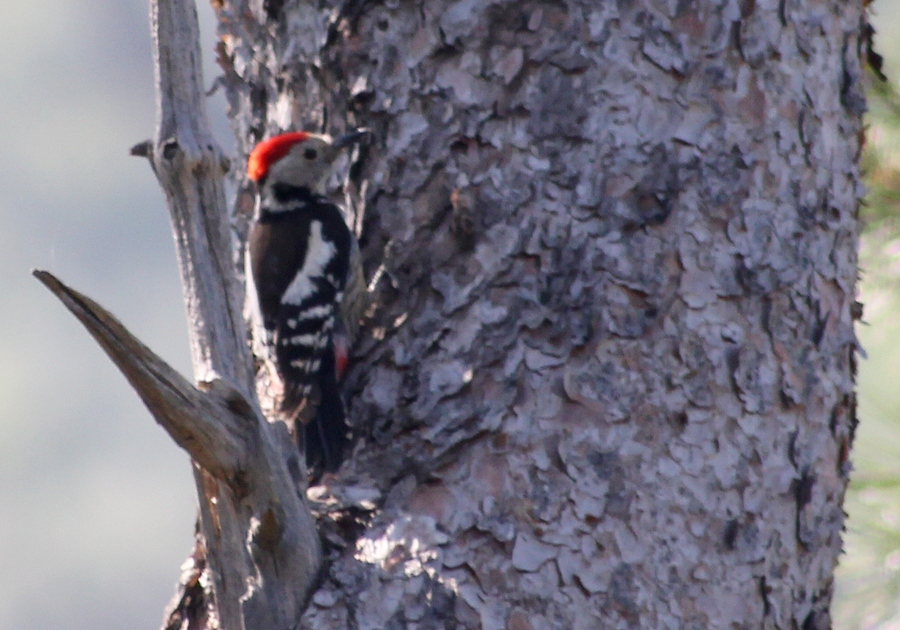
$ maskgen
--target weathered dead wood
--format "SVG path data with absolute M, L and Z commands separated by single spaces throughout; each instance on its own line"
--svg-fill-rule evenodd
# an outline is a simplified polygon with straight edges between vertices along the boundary
M 200 507 L 197 543 L 163 627 L 200 628 L 279 630 L 295 627 L 321 560 L 318 533 L 304 497 L 305 475 L 297 450 L 282 424 L 269 424 L 259 409 L 252 381 L 252 363 L 241 313 L 241 299 L 235 278 L 223 180 L 227 165 L 210 132 L 206 118 L 195 5 L 189 0 L 152 0 L 151 9 L 157 88 L 158 118 L 155 139 L 135 146 L 131 154 L 148 157 L 167 199 L 184 290 L 194 375 L 198 386 L 194 387 L 126 330 L 122 324 L 92 300 L 65 286 L 47 271 L 34 273 L 78 317 L 126 376 L 156 419 L 192 457 Z
M 94 301 L 69 287 L 47 271 L 36 270 L 32 273 L 76 316 L 122 372 L 156 419 L 176 442 L 200 465 L 218 479 L 228 481 L 239 471 L 246 468 L 246 445 L 254 417 L 254 412 L 247 400 L 231 385 L 219 380 L 201 384 L 202 391 L 195 387 L 127 330 L 115 317 Z
M 227 164 L 211 135 L 205 108 L 196 7 L 190 0 L 155 0 L 150 3 L 157 93 L 158 117 L 155 137 L 147 152 L 168 202 L 185 296 L 195 377 L 200 383 L 220 378 L 232 383 L 257 408 L 252 380 L 251 359 L 241 314 L 241 300 L 235 281 L 223 179 Z M 319 541 L 313 520 L 303 498 L 303 466 L 282 425 L 269 425 L 257 410 L 251 438 L 254 450 L 248 457 L 245 486 L 211 479 L 199 469 L 195 473 L 201 512 L 200 527 L 212 579 L 218 623 L 223 628 L 283 628 L 295 625 L 320 561 Z
M 318 536 L 284 459 L 299 467 L 294 448 L 282 425 L 269 425 L 253 402 L 244 397 L 235 386 L 220 378 L 202 382 L 196 388 L 127 330 L 111 313 L 89 298 L 65 285 L 49 272 L 37 270 L 33 273 L 77 317 L 131 383 L 155 418 L 200 466 L 197 479 L 216 494 L 207 506 L 211 518 L 204 521 L 201 561 L 212 566 L 214 583 L 224 585 L 215 591 L 222 627 L 249 628 L 285 628 L 296 621 L 304 600 L 304 595 L 319 565 Z M 237 574 L 238 582 L 221 581 L 221 574 Z M 240 616 L 229 619 L 222 611 L 227 609 Z M 286 448 L 279 449 L 278 438 Z
M 208 380 L 203 375 L 208 369 L 235 383 L 247 393 L 251 391 L 250 358 L 231 258 L 231 245 L 224 190 L 225 159 L 212 137 L 205 106 L 196 11 L 193 2 L 184 0 L 154 0 L 151 4 L 151 24 L 154 46 L 154 63 L 157 87 L 157 128 L 152 145 L 143 147 L 152 164 L 168 202 L 185 296 L 195 376 L 200 380 Z

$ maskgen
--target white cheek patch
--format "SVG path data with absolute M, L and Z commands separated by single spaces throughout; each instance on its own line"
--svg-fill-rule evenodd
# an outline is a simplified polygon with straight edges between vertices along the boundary
M 312 279 L 324 277 L 325 268 L 335 255 L 336 251 L 335 245 L 331 242 L 323 239 L 322 232 L 322 223 L 318 221 L 311 221 L 310 232 L 305 260 L 303 266 L 282 297 L 282 303 L 301 305 L 303 301 L 314 293 L 315 289 Z

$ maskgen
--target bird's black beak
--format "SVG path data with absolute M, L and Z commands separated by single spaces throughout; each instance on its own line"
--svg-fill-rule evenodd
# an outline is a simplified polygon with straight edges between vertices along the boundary
M 334 140 L 333 146 L 338 149 L 344 149 L 360 142 L 363 138 L 371 133 L 371 130 L 367 128 L 361 128 L 351 132 L 350 132 Z

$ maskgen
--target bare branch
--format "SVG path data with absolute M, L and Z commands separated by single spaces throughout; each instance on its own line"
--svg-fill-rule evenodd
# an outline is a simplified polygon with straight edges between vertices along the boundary
M 133 386 L 158 422 L 193 459 L 200 511 L 197 545 L 191 559 L 196 570 L 181 579 L 191 599 L 202 589 L 203 610 L 193 609 L 182 588 L 166 618 L 195 629 L 211 614 L 218 627 L 281 630 L 297 625 L 321 562 L 320 544 L 314 521 L 305 500 L 305 473 L 300 453 L 283 423 L 269 424 L 259 410 L 253 383 L 252 364 L 232 258 L 229 218 L 224 196 L 224 174 L 229 166 L 213 140 L 206 118 L 196 11 L 192 0 L 151 0 L 151 11 L 159 116 L 155 139 L 135 145 L 131 154 L 148 158 L 167 198 L 183 284 L 196 388 L 144 345 L 105 309 L 44 271 L 33 272 L 86 327 Z
M 194 370 L 197 380 L 211 380 L 210 373 L 231 381 L 249 398 L 253 397 L 251 362 L 242 315 L 241 300 L 234 276 L 232 249 L 224 191 L 224 178 L 227 162 L 213 139 L 206 113 L 199 45 L 199 31 L 194 3 L 186 0 L 155 0 L 150 4 L 157 88 L 158 119 L 155 138 L 150 145 L 139 145 L 131 153 L 150 158 L 156 175 L 168 201 L 185 295 Z
M 204 596 L 214 607 L 220 628 L 280 629 L 295 626 L 322 558 L 314 520 L 304 500 L 305 476 L 297 447 L 292 443 L 283 424 L 270 425 L 259 412 L 253 381 L 252 364 L 232 258 L 233 248 L 224 191 L 224 174 L 229 166 L 212 137 L 206 114 L 196 9 L 192 0 L 151 0 L 151 21 L 157 89 L 158 119 L 154 140 L 133 147 L 132 154 L 147 157 L 167 198 L 183 286 L 195 379 L 219 406 L 237 403 L 228 419 L 246 431 L 235 460 L 248 463 L 228 484 L 196 467 L 195 480 L 200 501 L 200 541 L 194 559 L 204 557 L 213 594 L 204 585 Z
M 94 301 L 67 286 L 47 271 L 36 270 L 32 273 L 76 316 L 127 378 L 156 419 L 182 448 L 205 469 L 218 478 L 226 481 L 232 478 L 236 471 L 244 468 L 248 423 L 253 422 L 251 406 L 235 388 L 227 388 L 227 394 L 223 396 L 221 387 L 211 388 L 206 392 L 198 390 L 127 330 L 115 317 Z

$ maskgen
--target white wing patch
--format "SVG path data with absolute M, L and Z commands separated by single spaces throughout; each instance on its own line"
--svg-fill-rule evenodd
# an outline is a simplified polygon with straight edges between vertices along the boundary
M 299 306 L 307 298 L 314 293 L 315 289 L 312 279 L 324 277 L 325 269 L 336 253 L 336 247 L 332 242 L 322 239 L 322 223 L 318 221 L 312 221 L 310 227 L 310 233 L 306 255 L 303 266 L 284 294 L 281 301 L 285 303 Z
M 305 321 L 313 319 L 323 319 L 329 317 L 332 313 L 333 308 L 331 304 L 325 304 L 309 308 L 299 313 L 292 327 L 296 327 L 297 321 Z
M 257 356 L 269 360 L 274 360 L 271 351 L 273 336 L 271 332 L 265 329 L 257 292 L 252 271 L 249 249 L 248 247 L 245 257 L 245 278 L 246 286 L 245 311 L 251 324 L 253 353 Z
M 321 335 L 314 333 L 313 334 L 297 335 L 293 337 L 285 338 L 281 340 L 282 345 L 287 346 L 291 345 L 296 346 L 300 345 L 304 346 L 313 347 L 325 346 L 320 340 Z

